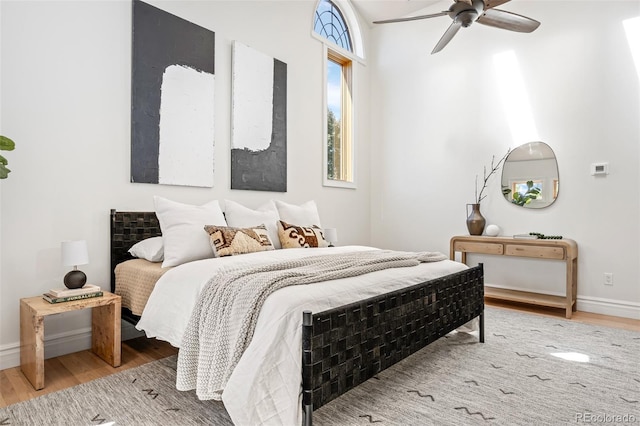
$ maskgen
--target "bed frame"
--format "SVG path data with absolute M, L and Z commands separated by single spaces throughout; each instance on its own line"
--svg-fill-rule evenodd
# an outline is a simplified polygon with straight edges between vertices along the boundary
M 312 422 L 312 411 L 334 399 L 380 372 L 475 318 L 479 318 L 479 341 L 484 343 L 484 281 L 483 264 L 466 270 L 354 303 L 317 313 L 303 312 L 302 355 L 302 381 L 304 425 L 310 426 Z M 111 209 L 111 291 L 115 292 L 115 265 L 133 257 L 127 252 L 132 245 L 144 239 L 161 235 L 159 223 L 154 212 L 121 212 Z M 135 324 L 140 319 L 124 307 L 122 318 Z
M 111 283 L 110 288 L 112 293 L 115 293 L 116 288 L 115 277 L 115 266 L 120 263 L 134 258 L 127 252 L 134 244 L 150 237 L 161 236 L 161 229 L 155 212 L 121 212 L 111 208 L 110 234 Z M 133 314 L 128 308 L 122 307 L 122 318 L 134 325 L 139 321 L 140 317 Z

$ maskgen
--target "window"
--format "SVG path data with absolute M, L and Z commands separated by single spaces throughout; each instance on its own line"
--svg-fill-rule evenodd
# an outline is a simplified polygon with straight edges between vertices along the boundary
M 329 0 L 321 0 L 315 12 L 314 31 L 322 37 L 332 42 L 346 50 L 352 52 L 352 45 L 348 27 L 342 14 L 335 4 Z
M 355 188 L 355 160 L 353 110 L 353 59 L 361 55 L 361 40 L 354 14 L 347 2 L 341 1 L 320 0 L 315 12 L 313 26 L 313 34 L 324 43 L 325 83 L 324 109 L 326 116 L 325 121 L 326 125 L 324 135 L 324 185 Z
M 522 206 L 527 205 L 533 202 L 539 202 L 543 200 L 543 181 L 538 179 L 539 180 L 522 180 L 512 181 L 510 191 L 506 190 L 511 194 L 510 201 L 513 203 Z
M 349 182 L 353 183 L 353 157 L 352 126 L 351 61 L 329 50 L 327 61 L 327 122 L 326 149 L 327 161 L 326 180 Z

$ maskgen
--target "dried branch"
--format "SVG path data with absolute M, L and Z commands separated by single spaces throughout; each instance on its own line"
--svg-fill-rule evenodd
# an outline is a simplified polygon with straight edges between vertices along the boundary
M 476 175 L 475 190 L 475 196 L 476 204 L 480 204 L 483 199 L 486 198 L 486 195 L 483 196 L 483 192 L 487 186 L 489 178 L 496 172 L 497 172 L 504 161 L 510 153 L 510 148 L 508 148 L 507 152 L 495 165 L 495 156 L 496 155 L 492 156 L 491 165 L 491 170 L 487 175 L 487 169 L 485 165 L 483 168 L 483 175 L 484 179 L 482 187 L 478 195 L 478 175 Z

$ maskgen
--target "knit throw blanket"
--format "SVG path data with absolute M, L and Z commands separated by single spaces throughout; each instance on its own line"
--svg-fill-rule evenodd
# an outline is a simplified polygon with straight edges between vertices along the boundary
M 233 370 L 252 338 L 261 307 L 269 295 L 279 289 L 293 285 L 299 285 L 352 277 L 384 269 L 415 266 L 422 262 L 433 262 L 447 259 L 445 255 L 435 252 L 412 253 L 383 250 L 368 251 L 307 257 L 300 259 L 284 261 L 248 269 L 238 269 L 219 273 L 212 277 L 203 289 L 195 306 L 186 329 L 178 356 L 176 386 L 178 390 L 195 390 L 199 398 L 221 400 L 222 392 Z

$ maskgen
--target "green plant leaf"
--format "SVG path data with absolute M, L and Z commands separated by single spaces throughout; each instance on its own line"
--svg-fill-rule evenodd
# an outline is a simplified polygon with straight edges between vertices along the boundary
M 11 151 L 15 149 L 15 143 L 10 138 L 3 136 L 0 135 L 0 150 Z
M 0 157 L 0 164 L 3 165 L 7 165 L 8 163 L 8 162 L 5 157 L 4 158 L 1 154 Z
M 5 179 L 8 177 L 8 173 L 12 172 L 11 171 L 10 169 L 6 168 L 4 164 L 0 164 L 0 179 Z

